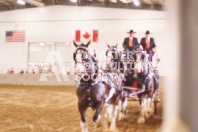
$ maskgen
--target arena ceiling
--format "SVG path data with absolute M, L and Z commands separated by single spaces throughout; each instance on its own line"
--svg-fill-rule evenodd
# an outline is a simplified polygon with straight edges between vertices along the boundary
M 159 10 L 163 10 L 163 8 L 166 4 L 166 1 L 164 0 L 23 0 L 21 1 L 25 1 L 25 5 L 22 5 L 17 2 L 19 0 L 0 0 L 0 11 L 4 11 L 20 9 L 37 7 L 42 6 L 61 5 L 81 6 L 99 7 L 116 8 L 135 9 Z M 135 1 L 136 2 L 140 3 L 139 6 L 135 5 Z

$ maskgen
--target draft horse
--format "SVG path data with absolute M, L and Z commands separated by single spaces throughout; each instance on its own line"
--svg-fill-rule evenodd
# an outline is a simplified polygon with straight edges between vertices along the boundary
M 148 58 L 150 56 L 143 51 L 136 51 L 135 53 L 136 57 L 135 64 L 135 72 L 134 72 L 137 82 L 137 87 L 141 89 L 138 93 L 137 91 L 137 95 L 139 99 L 140 107 L 140 117 L 138 118 L 138 122 L 139 124 L 143 124 L 144 123 L 146 119 L 150 118 L 154 114 L 154 110 L 156 110 L 155 105 L 154 107 L 155 99 L 155 92 L 157 91 L 158 87 L 158 85 L 156 81 L 155 75 L 152 68 L 152 65 Z M 132 94 L 133 96 L 133 93 Z
M 132 58 L 127 57 L 126 56 L 124 60 L 121 56 L 117 59 L 114 58 L 116 53 L 118 54 L 118 52 L 115 46 L 109 47 L 108 45 L 109 49 L 108 51 L 113 51 L 113 55 L 112 53 L 113 59 L 113 63 L 118 62 L 122 63 L 121 67 L 119 67 L 123 72 L 125 76 L 125 79 L 123 79 L 124 92 L 123 93 L 127 96 L 122 96 L 122 100 L 120 102 L 120 107 L 121 113 L 119 117 L 120 120 L 126 113 L 127 101 L 127 97 L 131 97 L 134 99 L 139 100 L 141 110 L 140 112 L 140 116 L 137 123 L 141 124 L 145 122 L 145 120 L 153 115 L 154 109 L 156 110 L 156 106 L 153 106 L 153 101 L 155 104 L 155 93 L 159 86 L 159 82 L 158 82 L 154 73 L 151 68 L 153 67 L 149 64 L 151 64 L 148 60 L 148 56 L 143 52 L 145 51 L 133 51 L 134 54 Z M 138 95 L 138 99 L 134 98 L 133 94 L 134 95 Z M 135 87 L 140 90 L 138 91 L 137 91 L 133 89 Z M 125 89 L 125 87 L 127 87 L 130 89 Z M 133 88 L 131 90 L 130 87 L 132 87 Z
M 77 87 L 76 92 L 78 100 L 78 107 L 81 117 L 81 124 L 80 122 L 82 132 L 88 132 L 88 126 L 86 118 L 86 112 L 89 107 L 96 111 L 93 117 L 93 121 L 98 125 L 100 125 L 101 113 L 105 103 L 105 100 L 109 93 L 110 85 L 107 84 L 100 79 L 99 78 L 99 71 L 98 67 L 97 62 L 95 59 L 95 56 L 91 56 L 88 50 L 88 45 L 89 47 L 90 42 L 87 44 L 82 44 L 78 45 L 74 42 L 76 49 L 73 54 L 73 58 L 75 62 L 75 67 L 76 83 Z M 111 119 L 110 129 L 112 129 L 112 130 L 116 128 L 115 123 L 117 115 L 117 109 L 114 109 L 113 112 Z M 119 97 L 119 93 L 117 93 L 111 98 L 111 103 L 116 105 L 118 101 L 117 101 Z
M 127 99 L 125 96 L 125 92 L 124 92 L 122 87 L 124 84 L 126 80 L 125 76 L 124 78 L 124 73 L 125 69 L 124 64 L 122 60 L 122 53 L 117 49 L 117 45 L 113 46 L 109 46 L 107 43 L 108 49 L 106 52 L 106 55 L 109 59 L 109 66 L 110 64 L 112 68 L 114 72 L 115 72 L 120 75 L 121 79 L 120 79 L 121 81 L 119 82 L 120 84 L 121 95 L 119 99 L 118 106 L 118 120 L 120 120 L 124 117 L 125 113 L 125 112 L 122 110 L 126 108 L 127 103 L 126 99 Z

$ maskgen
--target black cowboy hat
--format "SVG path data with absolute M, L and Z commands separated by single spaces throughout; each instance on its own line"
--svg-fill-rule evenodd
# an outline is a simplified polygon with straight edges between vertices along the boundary
M 145 34 L 151 34 L 149 30 L 147 30 Z
M 126 33 L 137 33 L 135 32 L 132 30 L 131 30 L 128 32 Z

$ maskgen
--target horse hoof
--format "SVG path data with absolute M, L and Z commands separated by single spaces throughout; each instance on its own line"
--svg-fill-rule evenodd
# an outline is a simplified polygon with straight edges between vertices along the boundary
M 145 118 L 148 119 L 152 116 L 150 115 L 152 114 L 148 113 L 146 115 L 145 113 Z
M 109 130 L 111 132 L 117 132 L 119 130 L 115 127 L 110 127 Z
M 124 113 L 125 116 L 128 112 L 128 110 L 125 110 Z
M 99 126 L 96 127 L 100 127 L 104 130 L 107 130 L 109 128 L 108 121 L 106 118 L 101 118 L 101 120 Z
M 139 123 L 137 124 L 144 124 L 145 122 L 145 118 L 141 117 L 139 117 L 137 122 Z
M 102 127 L 102 125 L 101 124 L 97 124 L 97 128 Z
M 152 117 L 153 115 L 153 111 L 148 111 L 145 115 L 146 119 L 148 119 Z
M 122 115 L 119 115 L 118 118 L 119 121 L 122 120 Z
M 126 115 L 124 114 L 122 114 L 121 119 L 126 118 Z
M 102 126 L 101 122 L 96 122 L 98 123 L 94 123 L 97 128 L 101 127 Z
M 87 123 L 81 122 L 80 124 L 82 132 L 88 132 L 88 128 Z

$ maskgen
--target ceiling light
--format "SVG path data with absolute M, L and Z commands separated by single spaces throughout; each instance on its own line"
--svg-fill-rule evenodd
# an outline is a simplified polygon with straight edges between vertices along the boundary
M 46 45 L 44 43 L 40 43 L 41 47 L 42 46 Z
M 76 3 L 78 1 L 76 0 L 69 0 L 72 2 Z
M 67 40 L 66 45 L 70 45 L 70 42 L 68 41 Z
M 119 0 L 123 3 L 131 3 L 133 1 L 131 0 Z
M 117 3 L 117 0 L 110 0 L 110 2 Z
M 25 1 L 21 0 L 17 0 L 17 3 L 23 5 L 25 5 Z
M 137 0 L 135 2 L 134 0 L 134 5 L 137 6 L 141 5 L 139 4 L 141 3 Z

